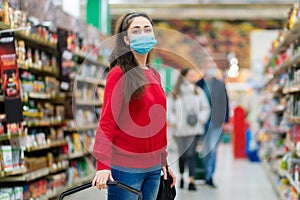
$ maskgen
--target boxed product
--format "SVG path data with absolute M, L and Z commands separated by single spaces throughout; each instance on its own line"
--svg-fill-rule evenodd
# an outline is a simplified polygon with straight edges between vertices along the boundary
M 14 199 L 17 200 L 23 200 L 23 187 L 14 187 L 14 192 L 13 190 L 14 194 Z
M 11 200 L 10 197 L 9 193 L 0 192 L 0 199 L 3 200 Z
M 0 194 L 3 193 L 3 194 L 7 194 L 6 197 L 6 199 L 8 194 L 8 200 L 15 200 L 14 195 L 14 189 L 12 188 L 7 188 L 9 187 L 5 188 L 0 188 Z M 1 198 L 0 198 L 1 200 L 3 199 Z
M 13 167 L 14 169 L 19 168 L 24 168 L 24 152 L 22 148 L 18 146 L 12 146 L 12 161 Z
M 3 163 L 4 171 L 11 171 L 13 168 L 13 164 L 12 151 L 12 147 L 9 145 L 4 145 L 2 146 L 1 147 L 1 151 Z
M 25 160 L 26 166 L 29 171 L 34 171 L 47 167 L 47 158 L 46 156 L 44 157 L 39 157 L 25 158 Z

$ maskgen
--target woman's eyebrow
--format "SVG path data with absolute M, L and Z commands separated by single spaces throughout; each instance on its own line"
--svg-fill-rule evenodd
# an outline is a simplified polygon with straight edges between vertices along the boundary
M 133 26 L 132 29 L 137 28 L 141 28 L 142 26 Z M 142 27 L 146 28 L 151 27 L 151 25 L 146 25 Z
M 141 26 L 136 26 L 132 27 L 132 29 L 137 28 L 141 28 Z

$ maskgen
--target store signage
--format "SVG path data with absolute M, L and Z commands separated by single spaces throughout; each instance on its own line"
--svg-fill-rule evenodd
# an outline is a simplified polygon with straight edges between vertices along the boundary
M 14 33 L 12 32 L 2 32 L 0 35 L 0 64 L 1 74 L 2 86 L 4 97 L 4 108 L 6 116 L 6 123 L 18 123 L 23 121 L 22 106 L 20 87 L 19 74 L 17 63 L 17 59 L 16 55 Z

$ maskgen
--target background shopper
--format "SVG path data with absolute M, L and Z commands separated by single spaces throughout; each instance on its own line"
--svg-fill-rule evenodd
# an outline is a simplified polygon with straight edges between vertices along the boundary
M 224 122 L 227 123 L 229 119 L 229 111 L 228 98 L 224 82 L 217 78 L 217 74 L 218 70 L 215 68 L 208 68 L 205 72 L 205 76 L 195 84 L 199 86 L 204 90 L 207 97 L 210 103 L 211 107 L 211 115 L 208 122 L 206 124 L 206 131 L 202 147 L 202 151 L 204 156 L 205 174 L 205 180 L 207 185 L 212 187 L 216 187 L 216 186 L 213 180 L 213 176 L 215 171 L 216 164 L 216 160 L 217 148 L 219 144 L 221 139 Z
M 143 200 L 155 200 L 157 195 L 160 179 L 161 167 L 166 179 L 167 157 L 166 149 L 167 145 L 166 126 L 165 120 L 166 118 L 166 100 L 158 72 L 149 65 L 150 61 L 150 51 L 156 43 L 153 27 L 153 23 L 149 16 L 143 13 L 130 13 L 121 17 L 116 26 L 116 44 L 111 55 L 111 69 L 107 77 L 102 111 L 96 137 L 94 148 L 94 154 L 97 159 L 97 171 L 92 184 L 100 189 L 107 188 L 106 182 L 110 179 L 119 181 L 142 191 L 143 195 Z M 138 199 L 133 194 L 117 187 L 108 187 L 108 200 L 114 200 L 127 199 L 125 200 Z M 172 188 L 175 184 L 176 179 L 171 169 L 168 170 L 173 179 Z
M 204 134 L 204 126 L 210 114 L 210 107 L 207 99 L 203 90 L 199 87 L 195 85 L 197 80 L 198 74 L 195 69 L 182 69 L 174 88 L 174 92 L 168 100 L 168 121 L 171 126 L 173 126 L 174 136 L 178 147 L 179 159 L 179 168 L 181 176 L 180 184 L 180 188 L 184 188 L 184 174 L 185 166 L 188 165 L 189 171 L 189 181 L 188 190 L 197 190 L 194 184 L 195 168 L 195 164 L 196 146 L 199 136 L 200 135 Z M 189 116 L 194 115 L 192 114 L 196 114 L 196 123 L 192 124 L 188 121 Z

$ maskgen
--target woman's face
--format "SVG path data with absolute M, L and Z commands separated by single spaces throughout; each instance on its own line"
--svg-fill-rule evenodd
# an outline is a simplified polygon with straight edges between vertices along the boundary
M 128 28 L 127 33 L 128 31 L 128 37 L 125 37 L 125 41 L 129 46 L 130 42 L 129 38 L 130 38 L 141 35 L 142 34 L 154 34 L 153 27 L 151 23 L 147 18 L 140 16 L 138 17 L 133 18 L 131 23 L 129 27 Z
M 187 73 L 185 77 L 187 81 L 188 81 L 192 84 L 194 84 L 201 78 L 200 73 L 199 73 L 194 69 L 190 69 Z

